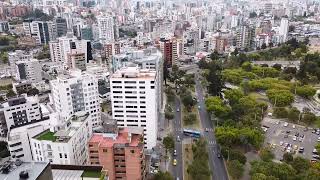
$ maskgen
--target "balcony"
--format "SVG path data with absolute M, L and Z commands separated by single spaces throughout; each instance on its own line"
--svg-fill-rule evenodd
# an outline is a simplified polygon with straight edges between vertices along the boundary
M 125 166 L 126 164 L 126 162 L 122 161 L 114 161 L 114 166 Z
M 115 167 L 115 171 L 118 172 L 126 172 L 126 167 Z

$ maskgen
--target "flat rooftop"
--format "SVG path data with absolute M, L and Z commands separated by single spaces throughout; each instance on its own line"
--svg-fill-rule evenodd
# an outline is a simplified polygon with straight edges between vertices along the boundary
M 128 66 L 128 67 L 121 68 L 121 69 L 115 72 L 112 76 L 112 78 L 146 78 L 154 79 L 156 75 L 156 71 L 155 70 L 145 69 L 141 69 L 135 66 L 136 67 L 132 67 Z
M 55 142 L 68 142 L 74 135 L 78 130 L 81 125 L 85 122 L 89 115 L 90 114 L 85 114 L 81 116 L 75 116 L 71 117 L 67 122 L 71 124 L 66 128 L 62 129 L 56 132 L 51 132 L 49 129 L 33 137 L 34 138 L 38 140 L 45 140 Z
M 20 179 L 19 174 L 22 171 L 27 171 L 29 176 L 28 180 L 36 180 L 39 176 L 49 164 L 48 162 L 21 162 L 23 163 L 19 166 L 15 165 L 15 163 L 14 162 L 10 162 L 11 165 L 10 166 L 8 175 L 3 173 L 3 169 L 6 165 L 4 164 L 0 165 L 1 168 L 0 177 L 1 180 L 18 180 Z
M 92 180 L 99 180 L 101 177 L 106 176 L 107 176 L 107 173 L 103 171 L 102 166 L 90 166 L 92 165 L 85 166 L 71 165 L 67 165 L 51 164 L 53 179 L 54 180 L 79 180 L 87 178 L 89 178 Z
M 113 146 L 121 144 L 122 145 L 134 147 L 139 146 L 139 145 L 142 141 L 141 142 L 141 137 L 143 134 L 143 128 L 137 127 L 128 127 L 126 128 L 121 129 L 117 132 L 119 133 L 114 135 L 116 136 L 107 136 L 107 134 L 93 134 L 93 135 L 90 140 L 89 143 L 99 143 L 101 147 L 113 147 Z M 130 135 L 131 133 L 131 137 Z

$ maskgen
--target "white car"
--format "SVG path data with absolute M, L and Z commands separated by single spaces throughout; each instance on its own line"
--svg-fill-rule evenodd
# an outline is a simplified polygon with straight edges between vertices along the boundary
M 319 136 L 317 141 L 320 142 L 320 138 Z
M 295 135 L 293 138 L 293 141 L 296 141 L 297 139 L 297 137 Z
M 286 121 L 284 124 L 284 127 L 287 127 L 288 125 L 288 123 Z
M 285 143 L 283 141 L 280 141 L 280 146 L 281 146 Z
M 297 126 L 293 125 L 292 128 L 295 129 L 296 127 Z

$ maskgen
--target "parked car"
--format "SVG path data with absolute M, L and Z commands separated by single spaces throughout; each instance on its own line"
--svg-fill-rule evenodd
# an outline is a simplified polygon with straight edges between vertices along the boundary
M 288 123 L 286 121 L 284 124 L 284 127 L 287 127 L 288 125 Z
M 305 152 L 304 151 L 304 147 L 300 147 L 298 152 L 301 153 Z

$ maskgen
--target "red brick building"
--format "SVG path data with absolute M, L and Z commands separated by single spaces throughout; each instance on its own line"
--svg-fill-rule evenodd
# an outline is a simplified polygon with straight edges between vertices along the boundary
M 107 171 L 110 180 L 126 179 L 127 180 L 140 180 L 145 179 L 145 160 L 143 138 L 143 129 L 135 127 L 126 127 L 128 128 L 119 129 L 118 133 L 112 134 L 94 134 L 90 140 L 88 144 L 89 148 L 89 163 L 92 165 L 99 165 L 103 166 L 103 169 Z

